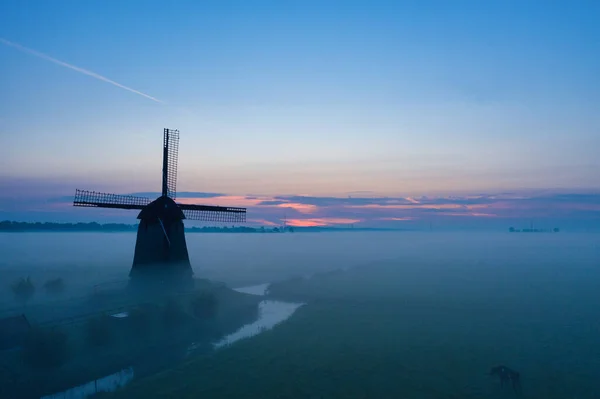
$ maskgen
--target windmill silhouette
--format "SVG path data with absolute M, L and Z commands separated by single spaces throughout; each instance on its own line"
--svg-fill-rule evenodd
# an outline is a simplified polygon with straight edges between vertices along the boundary
M 129 275 L 131 282 L 171 282 L 192 284 L 193 271 L 190 264 L 184 231 L 183 219 L 217 222 L 241 223 L 246 221 L 246 208 L 185 204 L 175 203 L 176 189 L 179 131 L 165 128 L 163 146 L 162 195 L 154 200 L 145 197 L 111 194 L 76 189 L 73 205 L 81 207 L 91 207 L 125 209 L 135 209 L 140 210 L 137 218 L 141 220 L 138 227 L 133 264 Z

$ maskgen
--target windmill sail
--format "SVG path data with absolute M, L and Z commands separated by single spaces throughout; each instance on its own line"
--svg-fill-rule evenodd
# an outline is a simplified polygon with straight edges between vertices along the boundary
M 142 209 L 152 201 L 148 198 L 129 195 L 122 195 L 105 193 L 76 189 L 73 205 L 81 207 L 95 207 L 108 208 L 131 209 Z
M 244 208 L 225 207 L 187 204 L 177 204 L 182 209 L 186 219 L 204 221 L 219 222 L 242 223 L 246 221 L 246 209 Z
M 164 128 L 163 151 L 163 182 L 162 195 L 175 199 L 176 197 L 177 169 L 178 157 L 179 134 L 178 130 Z
M 177 281 L 186 287 L 193 287 L 193 275 L 185 238 L 183 220 L 188 219 L 211 222 L 241 223 L 246 221 L 246 208 L 175 203 L 176 194 L 177 166 L 178 156 L 179 130 L 164 129 L 163 150 L 162 187 L 161 196 L 154 200 L 148 198 L 131 195 L 121 195 L 76 189 L 73 205 L 83 207 L 134 209 L 140 210 L 138 216 L 139 222 L 132 266 L 130 273 L 131 281 L 143 282 L 153 275 L 155 281 L 162 285 L 164 281 Z

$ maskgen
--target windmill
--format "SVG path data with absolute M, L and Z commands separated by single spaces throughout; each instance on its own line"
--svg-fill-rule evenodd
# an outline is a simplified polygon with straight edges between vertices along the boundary
M 184 231 L 183 219 L 217 222 L 246 222 L 246 208 L 226 207 L 175 203 L 176 189 L 179 131 L 165 128 L 163 146 L 162 195 L 154 200 L 145 197 L 111 194 L 76 189 L 73 205 L 81 207 L 91 207 L 141 210 L 137 217 L 140 221 L 138 228 L 133 263 L 129 276 L 132 282 L 151 281 L 191 283 L 193 272 L 190 264 Z

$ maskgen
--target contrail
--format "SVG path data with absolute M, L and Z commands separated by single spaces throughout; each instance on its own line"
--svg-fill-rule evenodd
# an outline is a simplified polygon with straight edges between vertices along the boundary
M 163 101 L 114 81 L 93 72 L 67 63 L 54 58 L 42 53 L 13 42 L 0 38 L 0 42 L 6 45 L 17 49 L 21 51 L 46 60 L 81 73 L 111 84 L 118 87 L 129 91 L 159 103 L 164 103 Z

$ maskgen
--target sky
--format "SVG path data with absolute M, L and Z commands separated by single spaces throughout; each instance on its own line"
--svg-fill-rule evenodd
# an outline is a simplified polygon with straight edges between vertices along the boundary
M 535 219 L 589 228 L 597 225 L 600 218 L 600 79 L 600 3 L 595 1 L 277 1 L 46 1 L 4 0 L 0 5 L 0 119 L 3 144 L 0 149 L 0 219 L 54 221 L 130 219 L 130 211 L 80 210 L 69 205 L 76 188 L 119 193 L 154 193 L 160 190 L 162 129 L 180 129 L 178 191 L 191 193 L 181 201 L 246 206 L 254 223 L 278 224 L 285 216 L 298 225 L 426 226 L 430 224 L 503 226 Z

